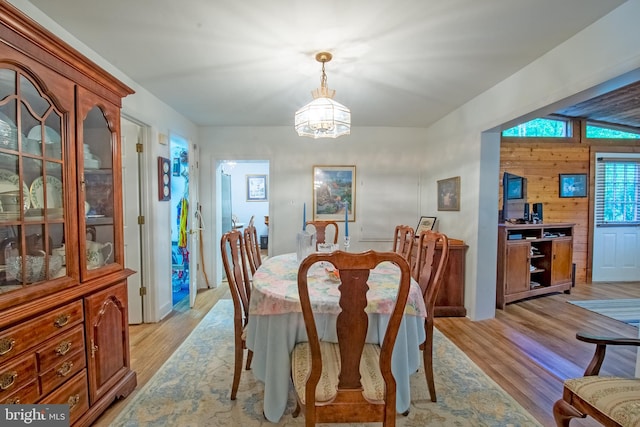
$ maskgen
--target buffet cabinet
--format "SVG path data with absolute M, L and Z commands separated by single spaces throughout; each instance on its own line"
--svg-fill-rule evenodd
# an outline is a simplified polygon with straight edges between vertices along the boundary
M 90 426 L 114 400 L 128 395 L 136 387 L 136 375 L 130 368 L 127 299 L 127 277 L 135 272 L 124 267 L 120 124 L 121 99 L 134 92 L 6 2 L 0 2 L 0 404 L 21 403 L 69 404 L 70 423 L 75 426 Z
M 497 308 L 504 309 L 505 304 L 530 297 L 563 291 L 569 294 L 573 281 L 573 224 L 499 224 L 498 233 L 498 252 L 496 302 Z
M 443 277 L 443 282 L 436 298 L 434 313 L 435 317 L 466 317 L 466 309 L 464 305 L 465 267 L 466 253 L 468 246 L 462 240 L 450 238 L 448 241 L 449 245 L 449 259 Z M 418 240 L 417 237 L 411 255 L 411 265 L 414 265 L 417 254 L 417 249 Z M 439 244 L 434 255 L 436 265 L 441 256 L 441 248 Z

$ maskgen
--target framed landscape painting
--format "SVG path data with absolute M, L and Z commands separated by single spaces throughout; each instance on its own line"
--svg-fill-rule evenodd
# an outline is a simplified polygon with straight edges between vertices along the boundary
M 356 179 L 356 170 L 355 166 L 313 166 L 313 220 L 333 220 L 339 222 L 345 222 L 345 217 L 350 221 L 355 221 Z M 347 211 L 345 215 L 345 208 Z

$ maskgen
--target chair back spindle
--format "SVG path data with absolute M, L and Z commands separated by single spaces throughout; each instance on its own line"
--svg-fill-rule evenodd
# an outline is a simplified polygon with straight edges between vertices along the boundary
M 413 228 L 411 226 L 403 225 L 398 225 L 395 229 L 393 248 L 393 252 L 395 252 L 403 256 L 407 262 L 410 262 L 412 250 L 413 249 L 415 233 Z
M 316 250 L 318 244 L 326 243 L 326 233 L 328 227 L 333 227 L 333 244 L 338 244 L 338 226 L 337 222 L 333 221 L 322 221 L 318 220 L 316 221 L 307 221 L 306 224 L 313 226 L 316 232 Z
M 258 238 L 257 237 L 257 232 L 255 226 L 249 224 L 244 230 L 244 245 L 246 253 L 248 260 L 250 270 L 252 275 L 254 275 L 257 269 L 261 266 L 262 262 Z

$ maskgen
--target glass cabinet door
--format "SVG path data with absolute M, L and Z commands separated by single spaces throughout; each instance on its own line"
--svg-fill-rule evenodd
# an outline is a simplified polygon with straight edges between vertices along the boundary
M 25 288 L 29 285 L 67 276 L 65 242 L 67 233 L 65 221 L 68 215 L 66 211 L 67 189 L 64 171 L 65 132 L 63 128 L 64 115 L 27 75 L 17 68 L 0 68 L 0 294 Z
M 119 156 L 113 155 L 119 151 L 117 134 L 112 129 L 115 120 L 117 125 L 119 118 L 118 110 L 91 94 L 79 90 L 81 122 L 81 137 L 78 142 L 78 164 L 81 168 L 80 178 L 81 182 L 80 212 L 84 213 L 80 221 L 80 243 L 81 253 L 85 255 L 80 262 L 83 280 L 96 276 L 111 268 L 119 268 L 122 263 L 122 256 L 119 249 L 122 236 L 117 230 L 121 228 L 118 220 L 122 207 L 120 192 L 114 190 L 120 187 L 120 183 L 115 181 L 114 171 L 118 166 Z

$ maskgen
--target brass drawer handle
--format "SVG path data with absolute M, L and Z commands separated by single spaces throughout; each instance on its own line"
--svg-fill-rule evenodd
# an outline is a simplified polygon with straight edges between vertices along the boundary
M 9 404 L 20 404 L 21 402 L 19 397 L 16 397 L 12 400 L 5 403 Z
M 91 357 L 92 359 L 95 358 L 95 354 L 98 350 L 98 346 L 96 345 L 95 344 L 93 339 L 91 339 Z
M 61 328 L 68 324 L 71 317 L 71 315 L 67 314 L 63 314 L 58 316 L 55 320 L 54 325 L 59 328 Z
M 59 376 L 63 377 L 68 375 L 71 371 L 73 367 L 73 362 L 66 362 L 56 371 L 58 375 Z
M 13 371 L 11 372 L 7 372 L 3 373 L 0 377 L 0 389 L 2 390 L 6 390 L 13 386 L 18 376 L 18 375 L 17 371 Z
M 56 349 L 55 351 L 59 356 L 63 356 L 68 353 L 71 348 L 72 344 L 70 341 L 65 341 L 61 343 L 60 343 Z
M 80 402 L 80 398 L 79 394 L 76 394 L 69 397 L 68 401 L 69 409 L 71 409 Z
M 2 338 L 0 341 L 0 356 L 3 356 L 13 350 L 13 347 L 15 343 L 15 339 L 11 338 Z

